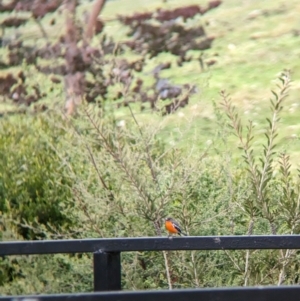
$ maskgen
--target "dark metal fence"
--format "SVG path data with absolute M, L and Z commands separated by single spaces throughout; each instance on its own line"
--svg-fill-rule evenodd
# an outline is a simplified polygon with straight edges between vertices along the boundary
M 232 288 L 200 289 L 172 290 L 172 291 L 165 290 L 153 291 L 144 291 L 130 292 L 126 291 L 118 292 L 106 292 L 98 293 L 47 295 L 32 296 L 4 297 L 0 297 L 0 301 L 81 301 L 162 301 L 300 301 L 300 286 L 286 286 L 284 287 L 276 287 Z
M 17 242 L 0 242 L 0 256 L 17 255 L 44 254 L 67 253 L 93 253 L 94 267 L 94 291 L 103 293 L 82 294 L 31 296 L 30 300 L 47 300 L 51 301 L 70 300 L 81 300 L 85 301 L 92 300 L 142 300 L 144 301 L 151 300 L 162 301 L 171 300 L 216 300 L 223 301 L 230 300 L 259 301 L 300 300 L 300 286 L 280 287 L 246 288 L 200 289 L 189 290 L 125 292 L 121 290 L 121 252 L 134 251 L 190 250 L 228 250 L 263 249 L 300 249 L 300 236 L 296 235 L 279 235 L 275 236 L 216 236 L 194 237 L 179 237 L 169 238 L 163 237 L 129 238 L 96 239 L 68 240 L 27 241 Z M 28 297 L 19 297 L 10 298 L 8 297 L 0 297 L 0 300 L 28 300 Z M 121 292 L 103 292 L 105 291 L 119 291 Z

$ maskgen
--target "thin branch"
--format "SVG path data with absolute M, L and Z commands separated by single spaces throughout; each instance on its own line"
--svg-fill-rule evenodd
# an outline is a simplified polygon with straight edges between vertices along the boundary
M 106 1 L 107 0 L 97 0 L 94 4 L 93 8 L 91 10 L 85 34 L 85 39 L 86 37 L 87 41 L 91 39 L 93 37 L 94 31 L 95 26 L 97 18 L 99 14 L 102 10 Z

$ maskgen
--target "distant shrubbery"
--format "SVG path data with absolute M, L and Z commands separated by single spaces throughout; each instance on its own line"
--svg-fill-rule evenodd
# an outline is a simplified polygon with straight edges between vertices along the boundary
M 61 209 L 62 204 L 69 200 L 71 196 L 70 189 L 71 183 L 64 169 L 63 164 L 53 148 L 54 145 L 59 145 L 60 140 L 64 139 L 64 132 L 50 125 L 48 121 L 43 117 L 39 117 L 19 116 L 17 120 L 13 119 L 2 119 L 0 126 L 0 168 L 1 174 L 0 183 L 0 199 L 1 197 L 0 209 L 3 214 L 9 215 L 7 223 L 13 223 L 16 227 L 17 234 L 24 239 L 38 239 L 48 237 L 47 231 L 52 229 L 46 225 L 50 225 L 58 227 L 71 226 L 72 222 Z M 36 230 L 35 227 L 39 229 L 42 224 L 44 230 Z M 26 224 L 30 222 L 30 226 Z
M 281 76 L 281 85 L 275 93 L 271 105 L 270 116 L 266 123 L 266 143 L 259 149 L 253 150 L 253 143 L 256 138 L 251 120 L 245 128 L 237 110 L 233 106 L 228 96 L 222 92 L 222 106 L 228 118 L 219 109 L 219 136 L 207 149 L 201 152 L 190 144 L 190 152 L 165 144 L 160 138 L 160 127 L 141 125 L 133 112 L 122 128 L 113 115 L 106 114 L 92 105 L 84 105 L 76 118 L 67 120 L 50 113 L 36 117 L 24 116 L 17 119 L 2 119 L 0 126 L 0 200 L 2 240 L 86 237 L 145 236 L 165 235 L 161 218 L 170 215 L 178 219 L 188 235 L 293 234 L 299 233 L 299 178 L 291 169 L 288 155 L 276 151 L 276 136 L 280 129 L 279 115 L 290 83 L 289 74 Z M 295 250 L 280 251 L 239 251 L 147 252 L 122 254 L 123 287 L 128 289 L 182 287 L 234 285 L 285 284 L 298 282 L 298 254 Z M 74 256 L 58 255 L 54 256 L 9 257 L 1 259 L 0 293 L 19 294 L 39 292 L 63 292 L 88 291 L 92 289 L 91 257 L 87 255 Z M 223 146 L 233 129 L 242 151 L 239 162 L 231 160 L 231 151 Z M 166 275 L 166 265 L 169 265 L 170 274 Z

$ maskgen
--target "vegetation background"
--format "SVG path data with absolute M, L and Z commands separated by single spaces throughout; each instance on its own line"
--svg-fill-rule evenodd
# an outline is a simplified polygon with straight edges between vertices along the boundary
M 101 66 L 105 78 L 120 59 L 137 60 L 145 58 L 145 65 L 140 76 L 149 88 L 157 79 L 148 75 L 156 66 L 170 62 L 172 68 L 161 70 L 160 75 L 177 86 L 186 84 L 197 87 L 196 93 L 190 93 L 188 104 L 167 114 L 162 114 L 166 101 L 158 95 L 154 108 L 147 104 L 141 111 L 141 99 L 132 101 L 128 83 L 115 74 L 105 97 L 95 101 L 85 101 L 88 94 L 83 94 L 81 103 L 71 115 L 65 112 L 66 92 L 62 75 L 56 75 L 60 82 L 54 84 L 52 75 L 43 73 L 25 59 L 13 66 L 5 65 L 9 60 L 9 39 L 24 39 L 24 44 L 42 47 L 58 38 L 63 18 L 59 12 L 48 13 L 42 20 L 32 18 L 18 28 L 5 28 L 0 52 L 5 66 L 0 72 L 0 214 L 0 240 L 59 239 L 97 237 L 129 237 L 166 235 L 162 221 L 167 215 L 176 218 L 189 235 L 300 234 L 300 201 L 298 160 L 299 152 L 299 46 L 300 27 L 299 18 L 300 4 L 297 0 L 285 1 L 277 0 L 257 1 L 229 0 L 214 9 L 185 21 L 178 17 L 175 22 L 191 28 L 203 25 L 207 35 L 215 37 L 211 47 L 202 51 L 190 50 L 180 64 L 176 63 L 179 57 L 164 51 L 153 57 L 146 53 L 141 56 L 127 48 L 120 54 L 116 52 L 105 53 Z M 299 284 L 299 252 L 294 250 L 266 251 L 249 251 L 137 252 L 122 254 L 122 284 L 125 289 L 143 289 L 290 284 Z M 38 293 L 87 292 L 92 290 L 92 257 L 88 254 L 81 255 L 17 256 L 0 258 L 0 293 L 13 295 Z M 182 1 L 108 0 L 100 14 L 105 25 L 101 33 L 92 38 L 91 45 L 98 45 L 105 34 L 121 44 L 129 30 L 116 16 L 153 11 L 158 8 L 169 10 L 183 6 Z M 37 87 L 47 95 L 30 104 L 13 101 L 13 93 L 3 88 L 9 74 L 17 75 L 20 70 L 25 74 L 28 91 L 24 99 Z M 93 7 L 94 2 L 80 1 L 76 13 L 78 20 Z M 0 13 L 1 25 L 10 16 L 28 16 L 23 12 L 13 11 Z M 206 6 L 208 2 L 187 0 L 184 4 Z M 62 58 L 52 58 L 51 66 L 60 65 Z M 168 100 L 171 105 L 182 99 L 183 89 L 180 98 Z M 53 15 L 57 21 L 51 26 Z M 42 29 L 47 32 L 46 42 Z M 39 65 L 46 63 L 40 58 Z M 133 78 L 138 76 L 135 69 Z

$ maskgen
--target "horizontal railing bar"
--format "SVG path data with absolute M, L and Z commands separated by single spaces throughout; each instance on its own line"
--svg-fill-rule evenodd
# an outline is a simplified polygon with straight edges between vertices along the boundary
M 81 239 L 73 240 L 51 240 L 29 241 L 0 242 L 0 256 L 9 255 L 49 254 L 66 253 L 86 253 L 101 250 L 108 252 L 119 251 L 123 252 L 130 251 L 151 251 L 174 250 L 232 250 L 255 249 L 300 249 L 300 235 L 279 235 L 273 236 L 213 236 L 191 237 L 175 237 L 171 238 L 165 237 L 126 238 Z
M 22 300 L 51 301 L 100 301 L 151 301 L 155 300 L 156 301 L 197 301 L 201 300 L 212 301 L 218 300 L 219 301 L 263 301 L 280 301 L 284 300 L 293 301 L 300 301 L 300 286 L 292 286 L 272 287 L 268 286 L 266 287 L 254 287 L 232 288 L 221 288 L 174 290 L 138 291 L 133 292 L 131 291 L 92 293 L 48 295 L 28 296 L 4 297 L 0 297 L 0 301 Z

